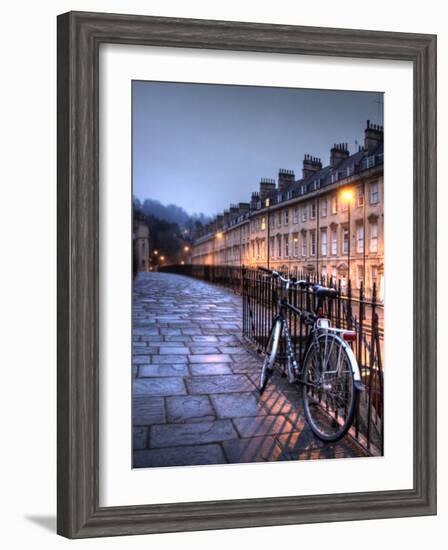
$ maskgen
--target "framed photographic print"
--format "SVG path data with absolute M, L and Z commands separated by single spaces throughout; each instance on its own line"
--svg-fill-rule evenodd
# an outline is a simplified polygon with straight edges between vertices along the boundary
M 436 217 L 436 37 L 428 35 L 73 12 L 58 17 L 58 533 L 73 538 L 436 514 L 436 338 L 435 329 Z

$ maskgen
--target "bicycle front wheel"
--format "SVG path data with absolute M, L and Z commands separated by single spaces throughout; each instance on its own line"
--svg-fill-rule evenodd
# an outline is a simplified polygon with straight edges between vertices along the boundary
M 260 374 L 259 389 L 260 394 L 263 393 L 269 378 L 272 374 L 279 344 L 282 326 L 282 323 L 280 319 L 276 319 L 271 328 L 266 347 L 266 353 Z
M 314 435 L 325 441 L 336 441 L 342 438 L 347 432 L 352 424 L 355 412 L 357 400 L 357 391 L 350 359 L 340 338 L 332 334 L 324 333 L 317 338 L 317 347 L 314 342 L 308 350 L 304 359 L 303 384 L 303 400 L 305 415 Z

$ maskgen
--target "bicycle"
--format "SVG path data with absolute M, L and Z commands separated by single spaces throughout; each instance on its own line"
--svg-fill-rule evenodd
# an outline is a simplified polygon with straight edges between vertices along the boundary
M 280 289 L 284 289 L 276 297 L 278 312 L 273 320 L 268 337 L 265 357 L 260 375 L 259 390 L 262 394 L 273 372 L 281 338 L 283 333 L 285 338 L 287 359 L 286 374 L 290 383 L 299 383 L 302 387 L 302 396 L 306 418 L 314 434 L 323 441 L 336 442 L 345 435 L 352 425 L 360 393 L 364 390 L 359 367 L 349 342 L 357 339 L 354 331 L 332 327 L 329 319 L 322 316 L 324 299 L 334 299 L 338 294 L 337 290 L 303 280 L 285 277 L 277 271 L 259 267 L 258 269 L 268 274 L 281 282 Z M 287 315 L 288 310 L 301 318 L 304 324 L 310 327 L 300 366 L 293 352 L 293 345 L 289 329 Z M 288 302 L 287 293 L 292 286 L 311 290 L 317 301 L 317 307 L 315 312 L 299 309 Z

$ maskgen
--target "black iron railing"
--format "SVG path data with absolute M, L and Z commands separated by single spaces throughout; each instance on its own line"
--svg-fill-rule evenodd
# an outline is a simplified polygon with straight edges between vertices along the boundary
M 351 433 L 366 450 L 375 456 L 383 454 L 384 413 L 383 400 L 384 396 L 383 377 L 384 333 L 383 334 L 384 306 L 376 300 L 377 292 L 375 284 L 370 295 L 366 297 L 362 283 L 359 289 L 353 290 L 350 280 L 343 288 L 341 281 L 329 277 L 298 273 L 296 277 L 339 289 L 337 298 L 323 300 L 322 314 L 330 319 L 334 327 L 350 329 L 356 331 L 356 339 L 351 344 L 360 369 L 365 391 L 361 396 Z M 185 275 L 225 286 L 242 295 L 243 307 L 243 335 L 260 353 L 265 350 L 272 320 L 276 312 L 277 294 L 284 291 L 279 281 L 255 269 L 233 266 L 195 265 L 164 266 L 163 271 Z M 290 312 L 288 321 L 295 354 L 301 362 L 309 328 L 301 319 Z M 315 311 L 317 305 L 312 291 L 298 288 L 288 290 L 288 301 L 299 309 Z M 284 361 L 286 357 L 283 342 L 279 354 L 279 362 Z

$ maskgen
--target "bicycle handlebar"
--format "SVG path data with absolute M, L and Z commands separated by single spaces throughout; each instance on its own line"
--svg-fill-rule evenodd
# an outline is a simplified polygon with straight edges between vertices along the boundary
M 297 280 L 294 278 L 285 278 L 277 271 L 258 266 L 258 270 L 266 273 L 270 275 L 275 278 L 279 278 L 283 282 L 287 284 L 291 284 L 297 286 L 301 288 L 309 288 L 311 287 L 316 294 L 319 293 L 326 296 L 331 297 L 338 295 L 338 291 L 336 289 L 322 286 L 322 285 L 310 283 L 309 281 L 303 280 Z

